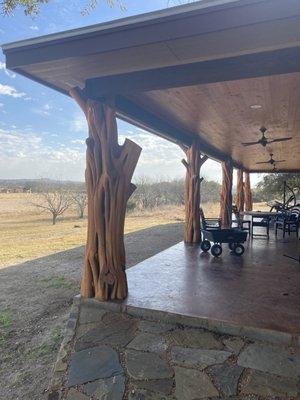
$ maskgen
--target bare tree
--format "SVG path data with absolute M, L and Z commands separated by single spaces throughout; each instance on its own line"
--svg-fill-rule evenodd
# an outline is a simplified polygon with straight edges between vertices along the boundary
M 52 191 L 45 191 L 40 193 L 38 198 L 33 204 L 37 207 L 45 211 L 49 211 L 52 215 L 52 222 L 54 226 L 58 216 L 62 215 L 70 206 L 72 203 L 72 201 L 68 191 L 60 189 Z
M 75 205 L 77 209 L 79 218 L 82 219 L 84 216 L 84 212 L 87 206 L 87 196 L 86 192 L 75 192 L 71 194 L 71 196 L 72 200 Z

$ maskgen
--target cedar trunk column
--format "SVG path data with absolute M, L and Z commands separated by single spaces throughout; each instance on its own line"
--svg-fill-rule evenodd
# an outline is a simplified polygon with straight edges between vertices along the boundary
M 236 203 L 237 209 L 239 213 L 244 211 L 244 189 L 243 174 L 243 170 L 239 169 L 237 172 L 237 184 Z
M 198 243 L 201 241 L 200 222 L 200 186 L 201 182 L 200 175 L 200 170 L 203 163 L 207 160 L 208 156 L 201 156 L 199 140 L 194 140 L 191 146 L 187 147 L 182 146 L 182 148 L 186 154 L 187 160 L 182 160 L 182 162 L 186 168 L 185 193 L 185 222 L 184 241 L 187 243 Z
M 245 210 L 248 211 L 252 211 L 253 209 L 253 204 L 251 187 L 250 176 L 249 172 L 245 172 L 245 183 L 244 188 L 245 192 L 244 197 L 245 195 Z
M 86 157 L 86 171 L 85 175 L 88 199 L 88 224 L 85 263 L 81 286 L 81 293 L 83 297 L 94 297 L 101 300 L 124 299 L 128 293 L 125 269 L 124 226 L 127 201 L 136 187 L 130 182 L 141 151 L 138 145 L 127 139 L 121 147 L 118 143 L 118 139 L 115 108 L 112 100 L 103 102 L 95 101 L 85 98 L 84 92 L 77 88 L 70 91 L 70 95 L 75 99 L 85 113 L 89 129 L 89 136 L 86 141 L 87 146 Z
M 220 218 L 222 222 L 222 228 L 230 228 L 232 220 L 232 190 L 233 172 L 233 168 L 231 160 L 226 160 L 221 163 L 222 167 L 222 182 L 220 212 Z

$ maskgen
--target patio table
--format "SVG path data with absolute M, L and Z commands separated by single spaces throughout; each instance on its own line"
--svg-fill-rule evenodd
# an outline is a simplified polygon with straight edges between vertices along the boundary
M 278 216 L 281 213 L 277 212 L 276 212 L 256 211 L 246 211 L 239 213 L 243 216 L 247 216 L 251 217 L 251 234 L 252 238 L 254 236 L 253 229 L 253 220 L 259 218 L 263 219 L 267 219 L 267 233 L 266 235 L 262 234 L 255 234 L 255 236 L 265 236 L 269 237 L 269 226 L 270 220 L 274 217 Z

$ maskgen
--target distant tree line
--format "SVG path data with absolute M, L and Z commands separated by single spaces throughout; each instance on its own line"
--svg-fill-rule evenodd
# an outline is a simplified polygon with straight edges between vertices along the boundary
M 170 181 L 156 181 L 154 182 L 146 178 L 140 178 L 136 183 L 137 188 L 128 203 L 128 209 L 132 210 L 136 209 L 140 210 L 149 209 L 166 205 L 184 205 L 184 179 L 177 179 Z M 210 202 L 219 202 L 221 186 L 218 182 L 203 180 L 201 187 L 201 202 L 205 203 Z
M 27 190 L 37 194 L 33 203 L 37 207 L 52 214 L 52 221 L 54 225 L 58 217 L 62 215 L 71 207 L 76 208 L 79 218 L 83 218 L 85 210 L 87 206 L 87 197 L 84 182 L 79 182 L 63 181 L 47 179 L 41 179 L 37 180 L 0 180 L 0 185 L 7 187 L 20 186 Z M 184 179 L 175 179 L 171 181 L 152 181 L 146 177 L 140 178 L 136 181 L 137 189 L 133 194 L 128 203 L 127 211 L 142 210 L 151 209 L 167 205 L 184 205 Z M 253 191 L 253 197 L 255 202 L 266 201 L 271 201 L 275 199 L 282 200 L 284 181 L 300 195 L 300 174 L 286 174 L 277 173 L 265 175 Z M 201 203 L 215 202 L 219 202 L 220 198 L 221 185 L 217 182 L 204 179 L 201 184 Z
M 23 192 L 40 193 L 47 187 L 47 190 L 52 190 L 52 191 L 63 188 L 67 190 L 74 191 L 85 191 L 85 183 L 83 182 L 65 181 L 49 179 L 42 178 L 40 179 L 0 179 L 0 187 L 9 189 L 18 188 L 22 188 Z
M 84 183 L 78 182 L 59 181 L 47 179 L 42 179 L 38 180 L 32 180 L 22 181 L 18 180 L 6 181 L 6 186 L 21 185 L 32 193 L 36 194 L 31 204 L 42 210 L 51 214 L 53 226 L 56 222 L 58 217 L 63 215 L 69 209 L 75 207 L 78 213 L 78 218 L 83 218 L 87 205 L 87 197 Z M 137 188 L 128 203 L 127 211 L 141 210 L 151 209 L 167 205 L 184 205 L 184 179 L 177 179 L 170 181 L 152 181 L 147 178 L 139 178 L 136 183 Z M 213 181 L 203 180 L 201 187 L 201 202 L 205 203 L 210 202 L 219 202 L 221 185 Z

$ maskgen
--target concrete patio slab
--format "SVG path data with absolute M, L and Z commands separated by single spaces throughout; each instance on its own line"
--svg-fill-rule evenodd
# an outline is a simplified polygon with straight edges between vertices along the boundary
M 151 319 L 155 318 L 165 322 L 181 323 L 235 335 L 278 343 L 299 345 L 300 323 L 300 298 L 299 294 L 300 264 L 284 255 L 296 255 L 299 251 L 299 241 L 294 238 L 284 239 L 255 239 L 247 243 L 244 257 L 233 256 L 225 244 L 221 258 L 214 258 L 208 253 L 202 253 L 199 246 L 188 246 L 182 242 L 140 263 L 128 271 L 129 297 L 120 307 L 133 316 L 140 316 Z

